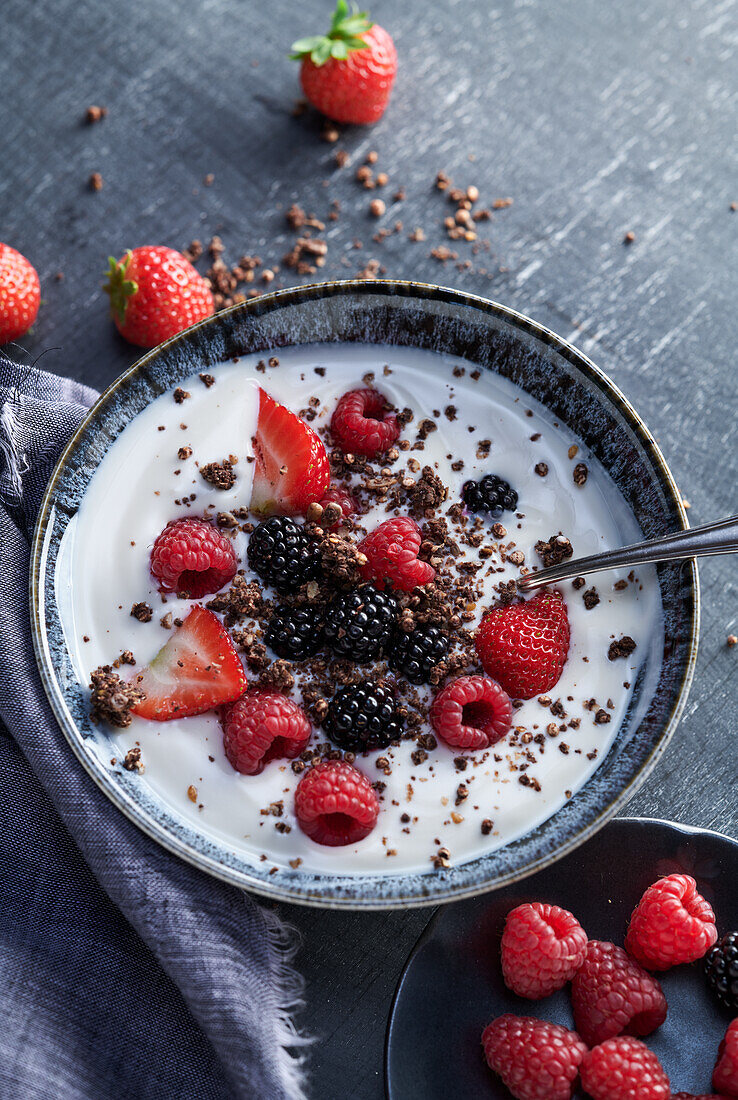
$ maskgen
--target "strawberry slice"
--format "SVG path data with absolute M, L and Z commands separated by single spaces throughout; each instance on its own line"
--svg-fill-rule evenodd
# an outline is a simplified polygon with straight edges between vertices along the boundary
M 323 443 L 309 425 L 284 406 L 279 404 L 264 390 L 260 388 L 260 403 L 256 433 L 252 441 L 255 455 L 254 476 L 251 500 L 251 510 L 263 515 L 304 513 L 310 504 L 321 499 L 329 485 L 330 475 L 328 457 Z
M 228 633 L 212 612 L 195 605 L 182 625 L 170 638 L 149 665 L 133 678 L 132 683 L 146 694 L 146 699 L 131 709 L 137 716 L 159 722 L 199 714 L 235 700 L 245 691 L 247 683 L 243 667 Z

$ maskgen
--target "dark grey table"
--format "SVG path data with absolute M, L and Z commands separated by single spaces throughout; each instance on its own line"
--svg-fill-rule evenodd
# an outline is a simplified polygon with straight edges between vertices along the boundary
M 327 224 L 328 256 L 321 277 L 354 275 L 374 259 L 392 275 L 442 283 L 489 296 L 525 312 L 576 343 L 616 380 L 653 429 L 698 523 L 737 511 L 738 291 L 736 120 L 738 116 L 738 3 L 723 0 L 677 6 L 668 0 L 547 4 L 544 0 L 374 3 L 371 13 L 395 36 L 401 67 L 389 112 L 375 129 L 349 129 L 330 145 L 313 113 L 293 118 L 298 69 L 285 58 L 292 38 L 324 28 L 332 1 L 240 0 L 125 0 L 112 6 L 91 0 L 4 0 L 0 13 L 2 100 L 0 107 L 0 237 L 28 255 L 40 271 L 44 302 L 35 332 L 22 342 L 32 357 L 51 347 L 42 365 L 101 388 L 137 357 L 114 333 L 99 286 L 106 256 L 145 242 L 184 246 L 219 233 L 233 263 L 245 252 L 277 265 L 293 240 L 283 214 L 292 201 L 324 218 L 334 198 L 342 204 L 339 220 Z M 308 981 L 303 1025 L 322 1039 L 312 1054 L 312 1092 L 316 1100 L 368 1100 L 382 1095 L 382 1048 L 391 995 L 410 949 L 432 914 L 427 910 L 364 916 L 282 907 L 304 937 L 298 962 Z M 737 627 L 735 562 L 723 557 L 702 566 L 702 641 L 696 679 L 684 718 L 665 760 L 631 804 L 628 811 L 713 827 L 738 836 L 736 725 L 738 654 L 725 640 Z M 515 201 L 478 228 L 487 245 L 448 241 L 442 224 L 450 209 L 433 185 L 438 170 L 481 191 L 480 206 L 507 196 Z M 388 212 L 378 222 L 367 214 L 372 197 L 353 177 L 370 149 L 390 179 L 382 193 Z M 81 123 L 86 106 L 108 106 L 109 117 L 93 127 Z M 458 260 L 438 261 L 430 251 L 443 244 L 458 252 Z M 400 220 L 404 227 L 376 243 L 372 236 Z M 105 180 L 99 193 L 87 187 L 92 171 Z M 334 162 L 338 147 L 352 158 L 342 170 Z M 297 281 L 284 268 L 271 286 Z M 427 240 L 407 239 L 418 226 Z

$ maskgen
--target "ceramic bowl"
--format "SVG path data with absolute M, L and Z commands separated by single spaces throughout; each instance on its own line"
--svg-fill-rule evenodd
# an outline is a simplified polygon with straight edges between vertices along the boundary
M 110 765 L 115 743 L 107 731 L 89 723 L 87 686 L 79 680 L 67 650 L 57 604 L 58 587 L 66 584 L 63 565 L 57 570 L 61 538 L 104 454 L 117 435 L 151 400 L 192 374 L 233 356 L 316 342 L 375 343 L 422 347 L 464 358 L 512 380 L 576 433 L 608 472 L 633 511 L 646 538 L 687 527 L 681 498 L 667 465 L 646 425 L 611 381 L 579 351 L 530 319 L 488 300 L 436 286 L 381 280 L 327 283 L 280 291 L 223 311 L 143 356 L 106 390 L 65 449 L 47 488 L 36 529 L 31 568 L 32 627 L 41 676 L 53 709 L 77 757 L 113 802 L 150 836 L 191 863 L 227 881 L 278 899 L 333 907 L 384 908 L 437 903 L 497 888 L 547 866 L 589 838 L 627 802 L 663 753 L 684 706 L 694 666 L 698 631 L 698 581 L 694 562 L 658 567 L 665 634 L 649 648 L 615 745 L 583 788 L 554 816 L 502 849 L 444 870 L 384 875 L 313 874 L 255 864 L 185 821 L 138 776 Z

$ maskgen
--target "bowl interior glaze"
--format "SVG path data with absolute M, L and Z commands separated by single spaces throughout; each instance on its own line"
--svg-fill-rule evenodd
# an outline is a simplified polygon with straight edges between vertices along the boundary
M 508 378 L 543 404 L 578 435 L 612 477 L 648 538 L 688 526 L 675 482 L 648 429 L 613 383 L 580 352 L 531 320 L 490 301 L 439 287 L 390 281 L 326 283 L 278 292 L 219 313 L 144 356 L 109 387 L 95 405 L 63 453 L 46 492 L 37 527 L 31 566 L 32 629 L 42 680 L 57 717 L 78 758 L 118 807 L 151 836 L 185 859 L 227 881 L 282 900 L 335 907 L 384 908 L 437 903 L 493 889 L 541 869 L 582 843 L 626 803 L 662 754 L 682 710 L 692 676 L 698 633 L 698 583 L 695 563 L 663 565 L 657 568 L 664 619 L 664 643 L 652 646 L 638 676 L 631 702 L 614 746 L 585 786 L 554 816 L 524 836 L 489 855 L 437 872 L 389 875 L 303 874 L 287 868 L 270 875 L 268 865 L 256 866 L 180 819 L 133 774 L 111 768 L 109 735 L 89 722 L 86 685 L 79 681 L 67 651 L 57 605 L 56 584 L 64 585 L 63 563 L 58 571 L 60 540 L 106 450 L 127 423 L 153 399 L 193 373 L 238 355 L 318 342 L 373 343 L 420 347 L 464 358 Z

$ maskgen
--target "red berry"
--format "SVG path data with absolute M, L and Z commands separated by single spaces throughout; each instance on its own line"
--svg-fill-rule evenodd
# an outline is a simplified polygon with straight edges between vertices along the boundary
M 526 699 L 551 690 L 559 680 L 568 655 L 570 634 L 566 603 L 559 592 L 544 592 L 523 603 L 495 607 L 486 613 L 478 630 L 475 641 L 477 652 L 486 672 L 500 683 L 512 698 Z
M 343 452 L 372 457 L 387 450 L 399 437 L 400 427 L 396 416 L 383 395 L 375 389 L 357 389 L 344 394 L 339 400 L 331 420 L 331 433 Z
M 436 694 L 429 713 L 429 719 L 438 736 L 454 748 L 474 750 L 486 748 L 500 740 L 510 729 L 512 722 L 512 706 L 509 698 L 496 682 L 483 676 L 465 676 L 452 681 Z
M 251 504 L 251 509 L 262 515 L 304 513 L 310 504 L 321 499 L 328 488 L 330 477 L 329 461 L 323 442 L 307 423 L 284 406 L 278 403 L 264 390 L 260 389 L 260 401 L 256 433 L 252 440 L 255 457 Z
M 642 1041 L 631 1037 L 621 1036 L 606 1041 L 587 1053 L 582 1062 L 580 1070 L 582 1087 L 593 1100 L 670 1100 L 670 1087 L 668 1078 L 655 1054 L 650 1051 Z
M 38 275 L 35 269 L 23 255 L 7 244 L 0 243 L 0 345 L 17 339 L 26 334 L 37 318 L 40 301 L 40 287 Z
M 309 769 L 300 779 L 295 792 L 295 812 L 301 828 L 315 842 L 329 846 L 341 846 L 355 843 L 367 837 L 376 823 L 379 811 L 378 798 L 367 777 L 357 769 L 344 761 L 324 760 Z
M 725 1036 L 720 1044 L 717 1063 L 713 1075 L 712 1082 L 713 1088 L 729 1097 L 738 1097 L 738 1018 L 728 1026 Z
M 202 713 L 237 699 L 247 687 L 244 669 L 228 632 L 212 612 L 196 605 L 147 667 L 133 677 L 132 683 L 145 693 L 146 699 L 134 707 L 133 712 L 140 717 L 161 722 Z
M 385 521 L 358 543 L 358 549 L 367 557 L 368 563 L 360 569 L 364 580 L 373 581 L 377 588 L 383 589 L 387 581 L 396 589 L 407 592 L 431 582 L 435 576 L 435 569 L 429 563 L 419 560 L 418 555 L 423 537 L 417 524 L 411 517 L 399 517 Z
M 621 1034 L 646 1036 L 662 1025 L 667 1016 L 667 1002 L 659 983 L 628 956 L 626 952 L 612 943 L 592 940 L 587 947 L 585 960 L 573 979 L 571 993 L 575 1025 L 582 1038 L 590 1047 Z
M 160 246 L 143 246 L 128 251 L 120 261 L 109 258 L 108 283 L 103 287 L 110 297 L 112 317 L 121 335 L 130 342 L 143 347 L 156 346 L 199 321 L 213 315 L 214 303 L 210 286 L 183 255 L 172 249 Z
M 369 20 L 366 13 L 349 12 L 346 0 L 338 0 L 329 33 L 324 36 L 313 36 L 294 42 L 292 59 L 301 61 L 301 82 L 305 94 L 314 107 L 337 122 L 359 124 L 375 123 L 381 117 L 388 103 L 397 68 L 397 57 L 392 38 L 383 28 Z
M 482 1033 L 482 1042 L 487 1064 L 499 1075 L 516 1100 L 571 1100 L 580 1065 L 588 1049 L 576 1033 L 558 1025 L 534 1018 L 505 1014 L 492 1021 Z
M 717 939 L 715 916 L 709 903 L 698 893 L 694 879 L 687 875 L 673 874 L 659 880 L 647 889 L 633 913 L 625 941 L 626 950 L 642 965 L 650 970 L 664 970 L 679 964 L 692 962 L 703 957 Z
M 232 541 L 205 520 L 194 518 L 184 518 L 170 522 L 155 540 L 150 559 L 150 568 L 152 576 L 162 590 L 174 592 L 187 598 L 196 599 L 218 591 L 233 578 L 237 569 L 237 561 Z
M 323 509 L 329 504 L 336 504 L 341 508 L 344 518 L 348 518 L 359 513 L 359 509 L 353 496 L 346 490 L 340 487 L 335 486 L 328 489 L 319 502 Z M 325 527 L 329 530 L 339 526 L 343 520 L 339 519 L 332 524 L 326 525 L 324 517 L 321 521 L 321 526 Z
M 508 914 L 501 942 L 501 956 L 503 976 L 507 986 L 517 995 L 532 1000 L 543 998 L 560 989 L 573 978 L 585 957 L 587 946 L 587 936 L 577 919 L 567 910 L 545 903 L 535 902 L 518 906 Z
M 257 689 L 250 689 L 229 706 L 222 708 L 220 715 L 226 756 L 235 770 L 246 775 L 258 775 L 268 762 L 277 758 L 294 759 L 305 749 L 311 735 L 311 726 L 303 711 L 292 699 L 277 692 Z

